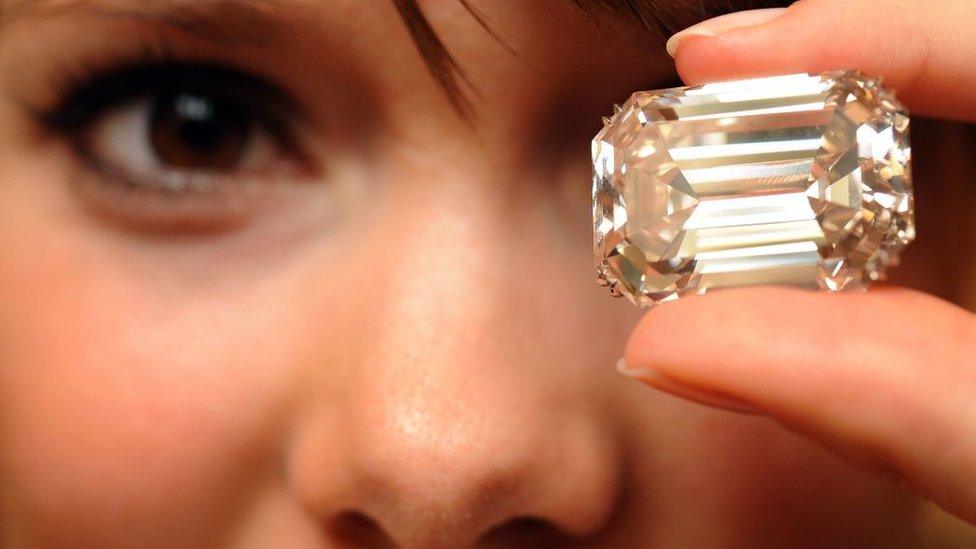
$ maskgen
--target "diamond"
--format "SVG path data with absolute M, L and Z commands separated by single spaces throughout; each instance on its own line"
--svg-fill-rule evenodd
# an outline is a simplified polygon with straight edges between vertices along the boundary
M 853 70 L 815 75 L 800 74 L 635 93 L 608 121 L 592 142 L 594 250 L 599 282 L 642 307 L 717 288 L 750 285 L 788 285 L 835 291 L 860 288 L 884 277 L 886 268 L 897 264 L 899 253 L 914 237 L 914 213 L 910 163 L 909 118 L 906 109 L 876 80 Z

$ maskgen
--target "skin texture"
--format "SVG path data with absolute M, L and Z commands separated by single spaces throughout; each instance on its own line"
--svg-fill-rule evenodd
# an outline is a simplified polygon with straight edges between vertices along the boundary
M 708 382 L 773 414 L 788 407 L 802 424 L 820 393 L 807 393 L 772 374 L 813 370 L 815 334 L 787 331 L 769 361 L 743 361 L 755 379 L 772 379 L 780 390 L 754 396 L 743 381 L 713 353 L 783 327 L 761 307 L 743 314 L 737 293 L 641 315 L 592 283 L 585 147 L 608 104 L 639 88 L 661 87 L 675 78 L 662 41 L 626 28 L 595 24 L 561 1 L 478 4 L 516 54 L 486 34 L 456 1 L 425 1 L 422 8 L 478 88 L 476 120 L 459 120 L 427 71 L 390 5 L 379 2 L 297 2 L 283 28 L 227 45 L 143 20 L 95 15 L 24 17 L 0 31 L 0 339 L 0 547 L 404 547 L 559 546 L 715 548 L 812 547 L 921 547 L 931 538 L 918 497 L 874 474 L 852 467 L 813 442 L 772 418 L 711 409 L 635 384 L 612 369 L 624 348 L 633 364 L 665 368 L 685 382 Z M 300 184 L 269 185 L 237 226 L 217 232 L 159 230 L 133 222 L 141 211 L 126 201 L 93 207 L 91 187 L 101 183 L 63 138 L 42 130 L 28 112 L 55 102 L 51 91 L 73 66 L 138 48 L 151 36 L 164 36 L 179 56 L 234 64 L 286 88 L 305 109 L 302 138 L 324 169 Z M 823 296 L 783 294 L 828 330 Z M 967 314 L 927 298 L 912 298 L 906 306 L 949 308 L 944 320 Z M 696 343 L 724 318 L 722 333 L 736 340 Z M 694 72 L 693 54 L 679 48 L 679 70 Z M 925 345 L 945 353 L 949 341 L 931 336 Z M 907 265 L 903 269 L 928 279 L 930 265 Z M 872 411 L 901 404 L 881 395 Z M 885 293 L 851 298 L 889 302 Z M 913 415 L 909 434 L 927 426 Z M 929 360 L 946 365 L 952 361 L 936 352 Z M 857 378 L 867 386 L 878 366 Z M 758 342 L 744 349 L 764 357 Z M 842 295 L 838 307 L 858 307 Z

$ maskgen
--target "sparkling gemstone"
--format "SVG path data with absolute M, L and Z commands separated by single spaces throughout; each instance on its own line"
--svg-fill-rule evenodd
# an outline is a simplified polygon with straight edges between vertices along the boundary
M 909 122 L 907 111 L 879 81 L 851 71 L 812 75 L 801 74 L 635 93 L 605 124 L 592 142 L 594 250 L 599 282 L 643 307 L 716 288 L 749 285 L 784 285 L 835 290 L 863 288 L 867 282 L 883 278 L 886 268 L 897 263 L 899 252 L 915 237 L 910 165 Z

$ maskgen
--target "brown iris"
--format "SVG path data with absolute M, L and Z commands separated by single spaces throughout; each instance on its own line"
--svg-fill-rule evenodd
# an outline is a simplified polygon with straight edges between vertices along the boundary
M 169 167 L 222 171 L 231 171 L 240 166 L 254 128 L 251 119 L 243 108 L 231 101 L 212 95 L 187 91 L 164 93 L 157 98 L 150 119 L 150 139 L 156 156 L 159 162 Z

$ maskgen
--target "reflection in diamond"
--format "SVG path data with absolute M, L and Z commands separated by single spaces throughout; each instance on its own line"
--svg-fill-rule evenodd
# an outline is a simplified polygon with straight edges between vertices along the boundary
M 644 306 L 719 287 L 759 284 L 782 284 L 836 290 L 863 286 L 864 281 L 882 279 L 885 268 L 896 263 L 900 250 L 915 237 L 907 113 L 878 82 L 853 71 L 816 76 L 794 75 L 633 94 L 593 141 L 594 254 L 600 280 L 614 291 Z

